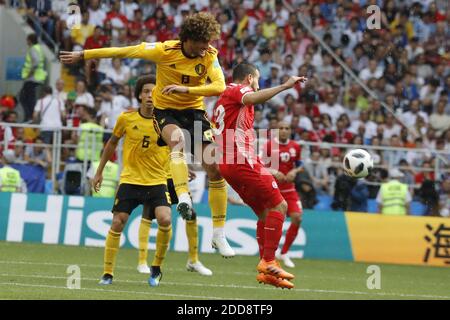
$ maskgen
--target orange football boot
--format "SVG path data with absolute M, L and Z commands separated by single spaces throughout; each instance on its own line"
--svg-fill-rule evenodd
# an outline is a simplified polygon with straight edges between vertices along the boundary
M 261 259 L 257 267 L 257 271 L 264 274 L 269 275 L 288 280 L 290 280 L 294 279 L 294 275 L 284 271 L 276 260 L 268 261 L 268 262 L 263 259 Z
M 267 274 L 259 273 L 256 278 L 259 283 L 262 283 L 271 285 L 280 288 L 284 289 L 285 288 L 290 289 L 294 288 L 294 284 L 290 282 L 287 280 L 278 278 L 274 276 Z

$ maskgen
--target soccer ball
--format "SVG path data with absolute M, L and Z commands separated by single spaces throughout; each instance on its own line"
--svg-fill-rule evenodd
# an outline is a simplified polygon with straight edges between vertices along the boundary
M 356 178 L 363 178 L 368 176 L 373 168 L 373 160 L 370 154 L 366 150 L 360 149 L 353 149 L 348 152 L 345 156 L 343 162 L 344 173 L 351 177 Z

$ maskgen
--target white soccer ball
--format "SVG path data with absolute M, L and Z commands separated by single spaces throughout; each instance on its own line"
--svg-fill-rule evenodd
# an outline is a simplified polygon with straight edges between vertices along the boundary
M 349 176 L 355 178 L 363 178 L 368 176 L 373 168 L 373 161 L 372 157 L 366 150 L 362 149 L 353 149 L 348 152 L 345 156 L 343 162 L 343 168 L 345 173 Z

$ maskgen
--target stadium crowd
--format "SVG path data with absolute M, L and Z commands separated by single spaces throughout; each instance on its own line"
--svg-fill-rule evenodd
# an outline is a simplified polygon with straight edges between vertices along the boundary
M 243 61 L 254 63 L 261 72 L 260 88 L 281 84 L 290 75 L 304 75 L 310 79 L 305 87 L 286 91 L 264 105 L 258 106 L 255 115 L 255 129 L 275 129 L 280 121 L 290 122 L 293 140 L 410 148 L 409 151 L 371 151 L 377 167 L 369 178 L 368 182 L 380 182 L 386 179 L 388 167 L 400 167 L 404 176 L 402 180 L 415 188 L 414 197 L 428 205 L 428 214 L 439 215 L 439 211 L 450 207 L 450 177 L 448 173 L 450 156 L 450 9 L 446 0 L 362 0 L 358 1 L 342 0 L 140 0 L 109 1 L 31 0 L 22 1 L 6 0 L 23 13 L 37 17 L 43 28 L 63 50 L 79 50 L 115 46 L 119 47 L 176 38 L 183 19 L 192 12 L 205 10 L 215 14 L 222 27 L 222 37 L 213 44 L 219 51 L 219 60 L 228 82 L 233 67 Z M 148 61 L 125 59 L 103 59 L 72 67 L 69 72 L 77 78 L 75 91 L 64 92 L 65 83 L 60 78 L 54 88 L 44 87 L 43 96 L 36 103 L 34 121 L 49 128 L 63 125 L 76 127 L 85 122 L 95 123 L 106 129 L 112 129 L 121 111 L 139 106 L 133 96 L 133 86 L 138 76 L 155 72 L 154 65 Z M 346 149 L 322 147 L 304 147 L 302 153 L 305 169 L 297 178 L 297 185 L 305 208 L 312 208 L 317 202 L 317 194 L 335 195 L 334 208 L 343 208 L 339 200 L 353 194 L 352 189 L 360 187 L 348 182 L 339 167 Z M 311 27 L 322 39 L 379 98 L 374 99 L 354 81 L 323 47 L 309 34 L 300 21 Z M 23 128 L 0 132 L 0 141 L 7 135 L 9 143 L 15 140 L 17 159 L 29 158 L 32 151 L 24 151 L 23 145 L 34 138 L 25 137 Z M 367 6 L 375 4 L 381 8 L 381 28 L 370 30 L 366 26 Z M 18 118 L 10 98 L 1 100 L 1 121 L 16 122 Z M 81 7 L 82 18 L 80 28 L 68 29 L 74 16 L 67 13 L 70 3 L 76 3 Z M 446 151 L 438 165 L 444 173 L 438 176 L 432 171 L 438 158 L 432 150 Z M 369 184 L 367 198 L 375 198 L 379 187 Z M 77 143 L 77 134 L 66 134 L 64 143 Z M 50 143 L 53 137 L 42 133 L 38 142 Z M 206 98 L 206 106 L 211 111 L 216 99 Z M 66 159 L 76 154 L 66 149 L 62 156 Z M 49 103 L 52 112 L 39 115 Z M 385 102 L 394 113 L 388 112 L 379 101 Z M 46 161 L 47 156 L 31 158 Z M 427 149 L 431 152 L 419 152 L 414 149 Z

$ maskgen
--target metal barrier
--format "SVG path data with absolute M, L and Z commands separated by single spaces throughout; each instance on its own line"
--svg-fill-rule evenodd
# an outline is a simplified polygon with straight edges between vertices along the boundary
M 67 144 L 63 143 L 63 132 L 82 132 L 110 134 L 113 130 L 83 130 L 79 127 L 75 128 L 71 127 L 52 128 L 48 128 L 32 124 L 16 124 L 0 122 L 0 128 L 29 128 L 46 132 L 51 131 L 53 144 L 47 144 L 31 143 L 25 144 L 25 146 L 51 148 L 52 160 L 50 171 L 50 175 L 53 186 L 53 192 L 56 192 L 57 173 L 62 172 L 62 167 L 65 166 L 61 157 L 63 149 L 75 150 L 80 146 L 77 144 Z M 84 148 L 84 155 L 83 159 L 78 159 L 82 164 L 83 172 L 81 189 L 84 194 L 88 196 L 89 190 L 87 186 L 86 176 L 90 162 L 96 160 L 92 157 L 100 147 L 99 147 L 95 138 L 95 134 L 90 135 L 85 135 Z M 14 146 L 19 145 L 14 141 L 7 141 L 6 133 L 2 142 L 2 146 L 5 150 L 9 146 Z M 117 155 L 122 155 L 122 144 L 119 144 L 117 150 Z M 122 157 L 118 156 L 118 164 L 121 172 L 122 166 Z M 86 140 L 91 136 L 91 141 Z M 101 148 L 104 148 L 102 143 Z
M 359 145 L 332 143 L 297 141 L 303 148 L 310 147 L 347 149 L 362 148 L 371 151 L 379 151 L 388 152 L 395 151 L 414 152 L 426 154 L 431 154 L 435 160 L 435 164 L 434 168 L 426 168 L 409 166 L 408 169 L 412 169 L 416 172 L 434 172 L 437 178 L 444 173 L 450 173 L 450 168 L 448 159 L 450 155 L 449 151 L 430 149 L 418 149 L 382 146 Z M 79 146 L 76 144 L 71 144 L 63 143 L 63 136 L 64 132 L 77 132 L 81 133 L 82 128 L 64 127 L 53 129 L 45 128 L 39 125 L 27 124 L 4 123 L 0 122 L 0 128 L 31 128 L 37 130 L 53 132 L 53 144 L 41 144 L 31 143 L 26 146 L 33 146 L 51 148 L 52 162 L 50 170 L 50 174 L 53 185 L 53 191 L 56 192 L 55 188 L 56 184 L 56 176 L 61 170 L 64 165 L 61 158 L 63 149 L 76 150 Z M 94 133 L 92 134 L 90 143 L 88 140 L 89 135 L 85 135 L 84 148 L 84 157 L 81 161 L 83 169 L 82 185 L 85 195 L 90 191 L 87 187 L 86 176 L 89 163 L 94 160 L 92 157 L 98 148 Z M 119 143 L 117 151 L 118 157 L 117 157 L 120 170 L 122 169 L 122 144 Z M 391 163 L 386 164 L 375 164 L 375 168 L 381 168 L 388 169 L 392 167 L 399 168 L 397 164 Z M 2 143 L 3 148 L 18 144 L 15 142 L 9 142 L 5 133 Z M 260 151 L 267 140 L 260 137 L 257 142 Z M 331 162 L 330 165 L 337 168 L 343 165 L 339 162 Z M 111 130 L 105 129 L 100 132 L 112 134 Z M 99 132 L 99 130 L 89 130 L 88 132 L 92 133 Z M 90 154 L 90 159 L 86 156 Z M 368 184 L 378 184 L 372 182 Z M 320 161 L 316 162 L 311 163 L 320 163 Z
M 301 19 L 298 20 L 303 27 L 320 45 L 343 69 L 346 76 L 350 77 L 354 81 L 372 98 L 380 102 L 381 106 L 388 112 L 392 114 L 395 119 L 407 129 L 409 133 L 413 133 L 412 129 L 406 125 L 394 110 L 390 107 L 373 91 L 366 85 L 340 57 L 334 52 L 332 48 L 325 43 L 320 36 L 313 30 L 312 26 Z M 439 153 L 437 153 L 437 158 L 447 163 L 445 158 Z

